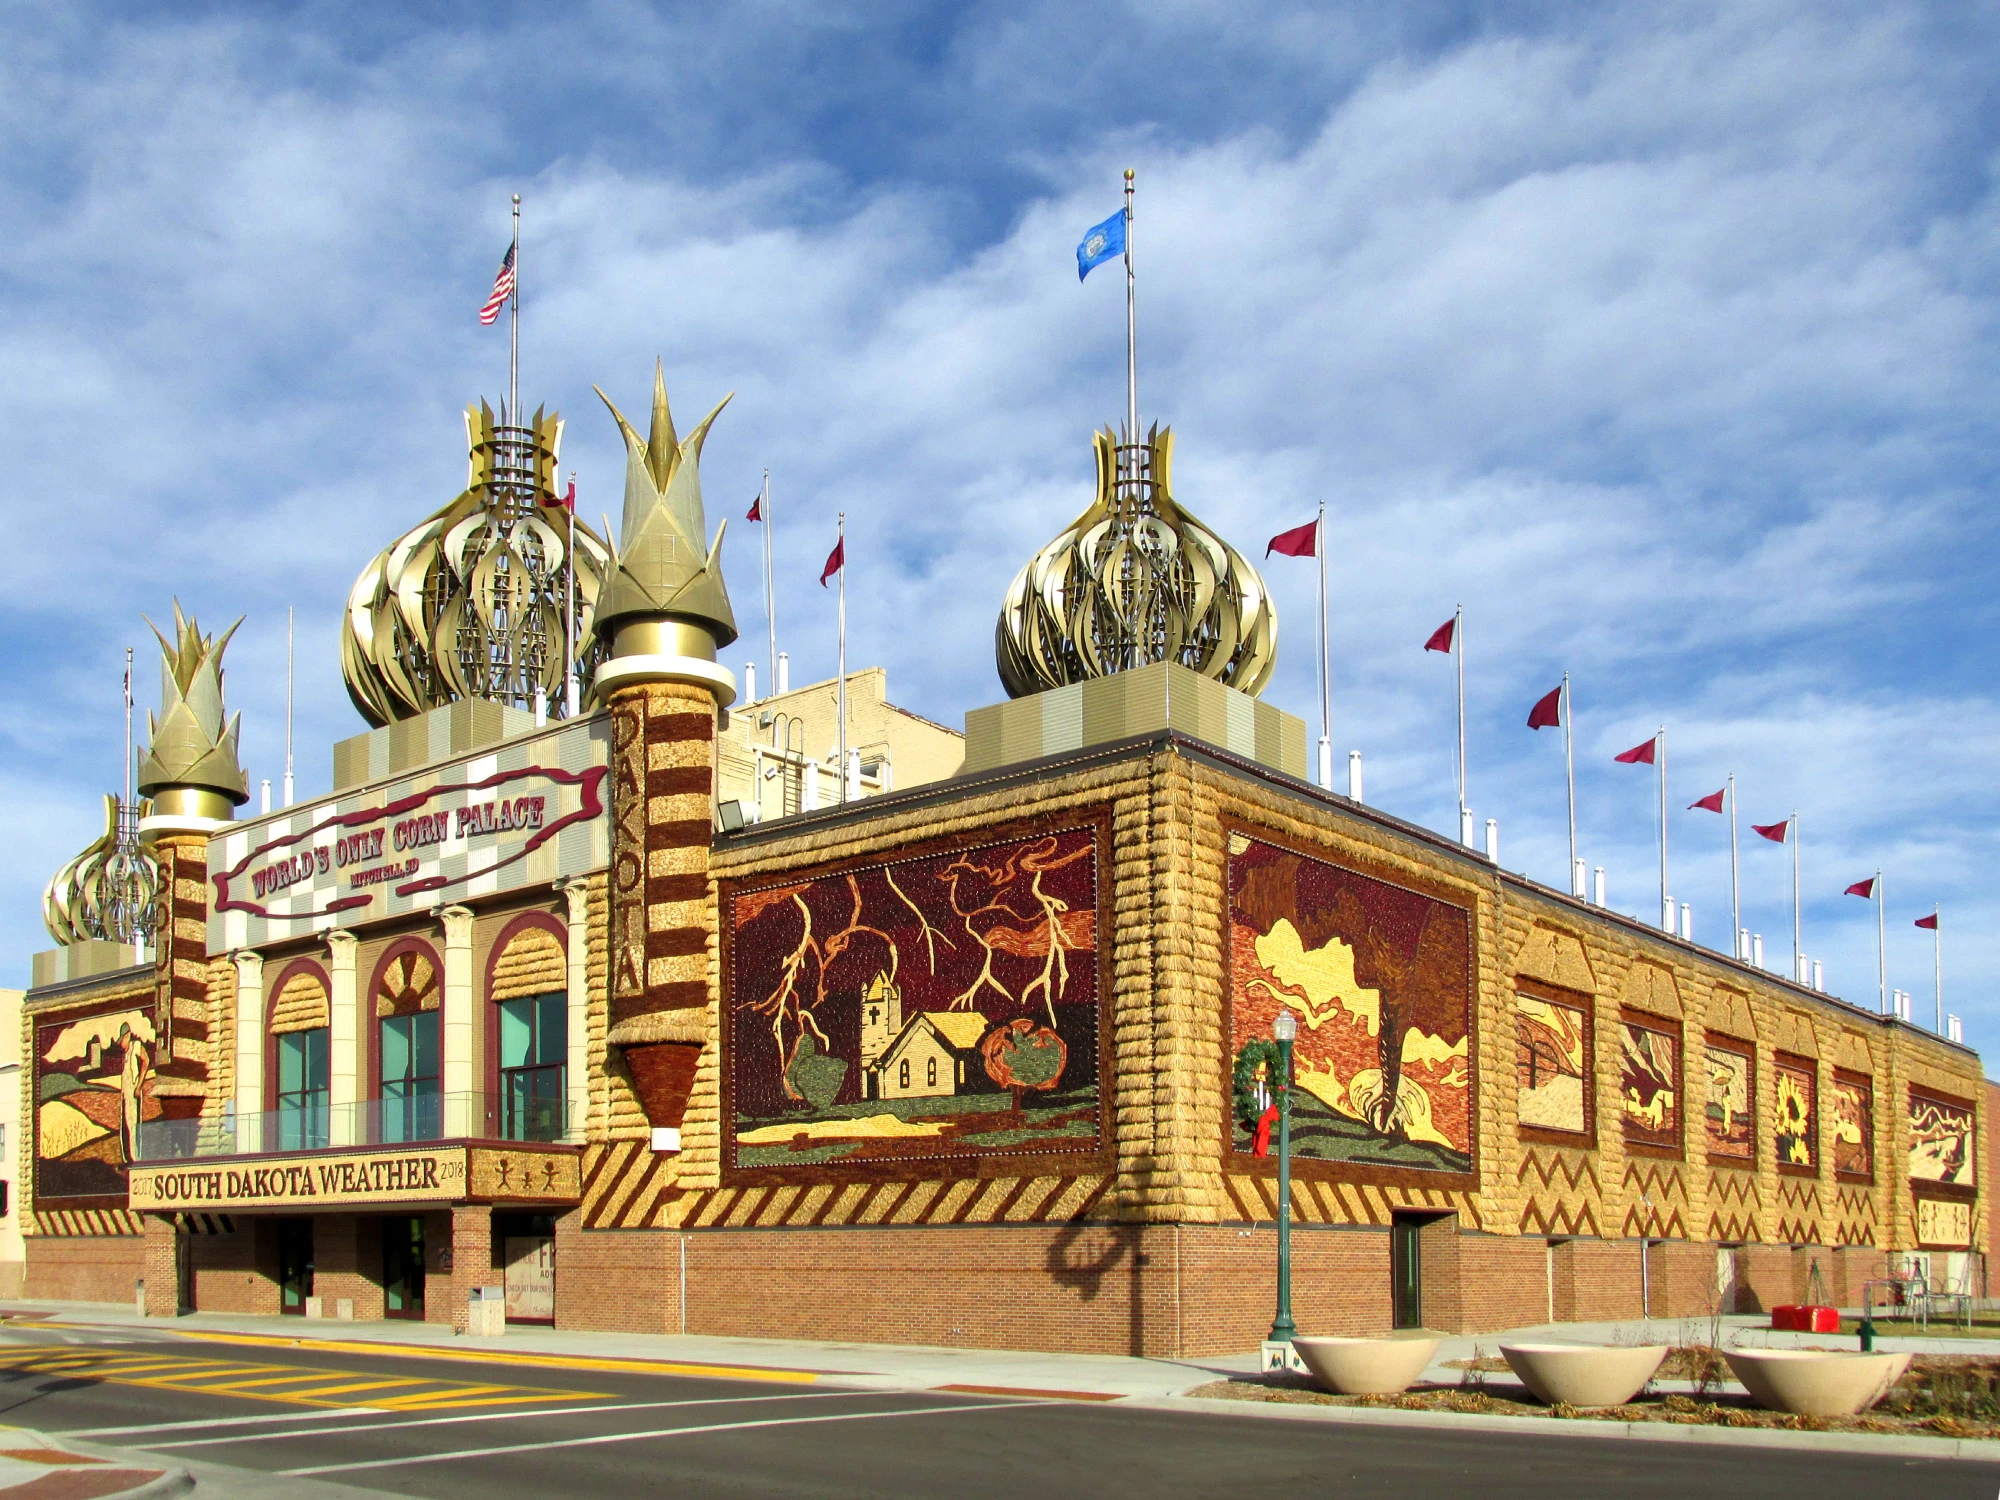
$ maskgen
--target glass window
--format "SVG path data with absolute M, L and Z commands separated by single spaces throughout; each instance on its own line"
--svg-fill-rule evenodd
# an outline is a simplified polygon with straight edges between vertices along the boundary
M 317 1149 L 329 1144 L 329 1057 L 326 1027 L 281 1034 L 277 1039 L 277 1150 Z
M 439 1014 L 433 1011 L 386 1018 L 381 1022 L 380 1036 L 382 1069 L 381 1104 L 381 1138 L 385 1143 L 439 1139 L 442 1124 L 439 1079 Z
M 567 1003 L 562 991 L 505 1001 L 498 1004 L 502 1138 L 518 1140 L 560 1140 L 566 1127 L 565 1087 L 567 1047 Z

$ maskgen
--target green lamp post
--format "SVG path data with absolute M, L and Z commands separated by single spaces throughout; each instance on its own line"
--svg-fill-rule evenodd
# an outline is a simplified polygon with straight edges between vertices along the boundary
M 1290 1113 L 1289 1090 L 1292 1073 L 1292 1050 L 1298 1023 L 1290 1009 L 1282 1009 L 1273 1021 L 1273 1034 L 1280 1050 L 1278 1076 L 1273 1081 L 1278 1096 L 1278 1177 L 1277 1200 L 1278 1260 L 1276 1313 L 1267 1342 L 1290 1344 L 1298 1334 L 1291 1310 L 1290 1197 Z

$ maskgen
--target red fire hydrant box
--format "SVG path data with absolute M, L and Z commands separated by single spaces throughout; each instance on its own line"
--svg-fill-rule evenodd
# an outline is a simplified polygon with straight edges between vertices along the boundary
M 1786 1304 L 1774 1306 L 1771 1310 L 1771 1328 L 1775 1330 L 1796 1331 L 1816 1333 L 1835 1333 L 1839 1331 L 1839 1313 L 1831 1306 Z

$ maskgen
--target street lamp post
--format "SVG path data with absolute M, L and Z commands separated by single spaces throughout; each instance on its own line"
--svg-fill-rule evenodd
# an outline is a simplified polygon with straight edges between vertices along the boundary
M 1277 1210 L 1278 1251 L 1277 1308 L 1267 1342 L 1290 1344 L 1298 1334 L 1291 1310 L 1290 1104 L 1289 1093 L 1292 1071 L 1292 1050 L 1297 1028 L 1296 1018 L 1289 1009 L 1281 1009 L 1273 1021 L 1273 1033 L 1280 1051 L 1278 1077 L 1273 1081 L 1278 1094 L 1278 1122 L 1279 1128 Z

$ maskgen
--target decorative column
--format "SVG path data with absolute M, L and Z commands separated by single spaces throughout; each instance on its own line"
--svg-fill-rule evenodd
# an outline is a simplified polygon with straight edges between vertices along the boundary
M 491 1135 L 486 1118 L 487 1101 L 471 1097 L 481 1092 L 475 1059 L 474 990 L 472 947 L 474 912 L 459 905 L 439 911 L 445 934 L 444 969 L 441 1029 L 441 1089 L 445 1096 L 444 1132 L 448 1136 Z
M 589 890 L 582 880 L 571 880 L 561 887 L 567 903 L 566 1077 L 567 1081 L 569 1138 L 582 1139 L 586 1130 L 589 1100 L 589 1067 L 588 1002 Z
M 262 1149 L 261 1115 L 264 1109 L 264 1035 L 265 1021 L 263 957 L 252 950 L 241 950 L 233 956 L 238 975 L 236 1025 L 235 1110 L 237 1150 L 246 1152 Z
M 329 1144 L 352 1145 L 364 1143 L 367 1136 L 361 1117 L 361 1088 L 358 1064 L 359 1007 L 355 971 L 357 939 L 351 932 L 336 929 L 327 935 L 329 954 L 329 1087 L 330 1117 Z
M 597 600 L 596 629 L 611 647 L 592 689 L 611 715 L 612 840 L 609 903 L 608 1042 L 619 1050 L 650 1125 L 655 1150 L 676 1151 L 698 1060 L 710 1034 L 710 951 L 717 923 L 707 870 L 712 830 L 717 712 L 735 699 L 735 678 L 717 663 L 717 653 L 738 635 L 718 562 L 723 528 L 707 541 L 698 474 L 699 455 L 719 406 L 684 440 L 677 438 L 661 374 L 657 368 L 650 431 L 645 440 L 608 400 L 629 452 L 618 561 Z

